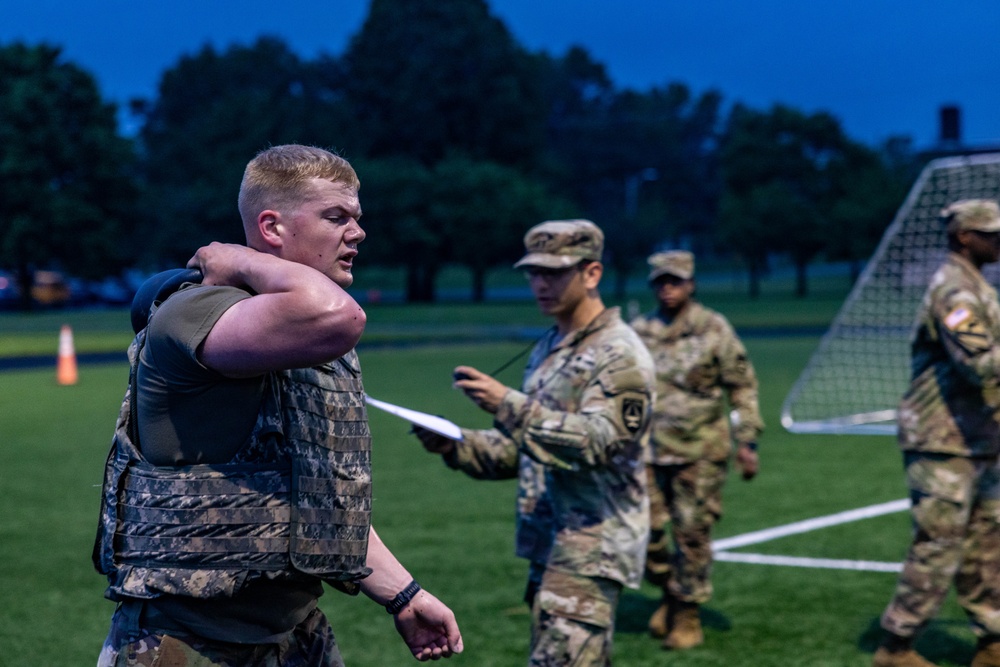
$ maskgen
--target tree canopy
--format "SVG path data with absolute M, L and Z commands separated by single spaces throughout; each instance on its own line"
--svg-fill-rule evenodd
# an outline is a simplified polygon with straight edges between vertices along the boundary
M 671 242 L 675 244 L 707 230 L 713 221 L 719 184 L 715 154 L 721 97 L 713 91 L 696 97 L 683 84 L 673 84 L 645 92 L 604 90 L 599 69 L 581 67 L 582 55 L 572 52 L 562 63 L 564 80 L 575 81 L 579 70 L 592 78 L 592 85 L 565 85 L 561 88 L 572 93 L 567 101 L 552 100 L 552 149 L 555 157 L 567 166 L 570 196 L 581 204 L 584 215 L 598 223 L 605 231 L 608 259 L 617 277 L 616 292 L 622 296 L 627 278 L 657 245 Z M 579 90 L 591 90 L 589 101 L 582 99 Z
M 76 66 L 63 60 L 60 48 L 46 45 L 31 46 L 17 42 L 0 47 L 0 221 L 0 265 L 15 267 L 26 306 L 34 268 L 57 266 L 85 277 L 103 276 L 121 269 L 133 252 L 134 190 L 129 175 L 134 165 L 130 143 L 117 134 L 115 106 L 102 101 L 93 76 Z
M 368 17 L 343 54 L 303 59 L 275 36 L 220 50 L 207 45 L 164 71 L 155 97 L 131 104 L 141 128 L 134 143 L 115 132 L 115 107 L 102 101 L 91 76 L 63 60 L 57 47 L 15 44 L 0 48 L 0 266 L 16 266 L 27 276 L 32 266 L 58 265 L 84 275 L 114 272 L 126 263 L 151 268 L 178 265 L 209 240 L 243 241 L 235 199 L 246 161 L 270 145 L 301 142 L 333 149 L 351 160 L 361 177 L 368 261 L 405 268 L 407 300 L 434 300 L 436 276 L 446 262 L 469 268 L 474 299 L 484 296 L 487 274 L 518 256 L 524 230 L 545 219 L 586 216 L 602 226 L 618 297 L 649 252 L 683 246 L 701 254 L 740 258 L 750 272 L 753 295 L 775 252 L 789 257 L 797 268 L 797 293 L 807 293 L 806 267 L 819 256 L 860 262 L 873 248 L 912 176 L 912 153 L 897 148 L 876 150 L 850 140 L 830 113 L 806 113 L 781 104 L 762 111 L 738 103 L 726 112 L 721 91 L 696 92 L 676 80 L 642 91 L 617 88 L 602 64 L 577 45 L 559 55 L 525 50 L 482 0 L 372 0 Z
M 785 251 L 796 267 L 796 295 L 805 296 L 808 290 L 805 268 L 820 252 L 830 248 L 834 237 L 850 231 L 858 231 L 871 222 L 859 221 L 855 225 L 844 217 L 852 215 L 850 202 L 865 196 L 865 184 L 874 181 L 885 187 L 890 179 L 877 154 L 846 137 L 836 119 L 826 112 L 807 114 L 783 105 L 776 105 L 768 111 L 757 111 L 738 104 L 731 112 L 722 141 L 720 154 L 724 187 L 720 219 L 720 237 L 744 259 L 750 271 L 752 296 L 758 294 L 758 281 L 767 267 L 768 254 Z M 858 236 L 857 242 L 871 243 L 871 233 Z M 885 210 L 875 205 L 873 212 L 884 216 Z M 860 248 L 844 248 L 843 252 L 856 253 Z M 881 223 L 883 230 L 890 220 L 887 216 Z
M 550 195 L 540 182 L 527 179 L 517 170 L 490 162 L 473 160 L 456 154 L 446 158 L 430 169 L 411 159 L 399 157 L 357 162 L 356 166 L 362 177 L 363 228 L 373 231 L 364 251 L 371 261 L 406 267 L 406 300 L 427 302 L 435 299 L 435 278 L 444 264 L 451 263 L 467 267 L 472 277 L 472 298 L 478 301 L 484 298 L 486 272 L 498 266 L 509 265 L 522 251 L 521 241 L 525 230 L 546 215 L 567 213 L 571 205 Z
M 486 161 L 474 161 L 464 157 L 451 157 L 438 163 L 434 171 L 434 183 L 431 189 L 430 220 L 438 226 L 445 243 L 445 257 L 452 262 L 469 268 L 472 278 L 472 297 L 474 301 L 483 301 L 487 271 L 498 266 L 508 266 L 523 253 L 522 237 L 527 228 L 548 217 L 558 218 L 568 216 L 571 207 L 570 203 L 552 199 L 541 184 L 525 177 L 514 169 Z
M 149 203 L 148 236 L 158 259 L 176 263 L 185 261 L 196 248 L 212 240 L 240 242 L 244 239 L 236 207 L 237 194 L 245 165 L 255 154 L 269 146 L 284 143 L 302 143 L 337 148 L 350 141 L 350 124 L 340 101 L 340 72 L 334 60 L 324 56 L 313 62 L 304 62 L 279 39 L 264 37 L 249 46 L 233 46 L 221 52 L 208 45 L 163 73 L 155 100 L 134 105 L 144 119 L 140 135 L 143 154 L 145 197 Z
M 501 21 L 491 15 L 485 0 L 372 0 L 368 17 L 343 56 L 345 97 L 365 143 L 365 153 L 372 157 L 403 154 L 431 167 L 452 152 L 460 152 L 472 158 L 510 165 L 531 166 L 544 146 L 544 109 L 541 91 L 528 57 Z

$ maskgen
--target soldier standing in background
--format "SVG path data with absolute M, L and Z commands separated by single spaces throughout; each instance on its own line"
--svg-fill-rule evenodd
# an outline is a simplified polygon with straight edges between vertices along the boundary
M 758 473 L 757 439 L 763 427 L 758 407 L 757 380 L 745 348 L 726 319 L 694 300 L 694 256 L 688 251 L 667 251 L 649 256 L 649 281 L 660 304 L 657 309 L 630 322 L 648 348 L 656 364 L 657 395 L 650 432 L 652 464 L 647 469 L 651 509 L 651 534 L 645 575 L 650 582 L 663 588 L 663 602 L 648 622 L 652 635 L 663 638 L 664 649 L 686 649 L 704 643 L 698 608 L 711 598 L 711 530 L 722 514 L 722 495 L 733 439 L 737 442 L 736 459 L 747 481 Z M 732 412 L 727 416 L 727 400 Z
M 959 603 L 965 610 L 979 639 L 972 667 L 1000 667 L 1000 469 L 1000 308 L 995 291 L 981 275 L 981 266 L 1000 259 L 1000 209 L 994 200 L 961 200 L 942 210 L 942 220 L 948 236 L 949 255 L 931 280 L 920 307 L 911 344 L 911 382 L 898 410 L 899 438 L 911 497 L 914 534 L 894 595 L 880 619 L 886 634 L 873 658 L 874 667 L 934 667 L 913 649 L 913 640 L 937 611 L 954 581 Z
M 644 445 L 653 395 L 653 361 L 633 331 L 621 320 L 618 309 L 604 307 L 597 287 L 602 275 L 603 232 L 590 221 L 549 221 L 531 228 L 525 236 L 526 255 L 514 265 L 524 269 L 541 310 L 557 323 L 533 348 L 520 392 L 469 366 L 455 368 L 455 385 L 484 410 L 494 415 L 493 430 L 463 430 L 460 442 L 418 428 L 415 432 L 429 451 L 441 454 L 446 464 L 478 479 L 518 478 L 516 554 L 531 561 L 526 599 L 533 613 L 530 663 L 531 667 L 602 667 L 610 663 L 615 612 L 622 586 L 638 587 L 649 526 L 644 467 Z

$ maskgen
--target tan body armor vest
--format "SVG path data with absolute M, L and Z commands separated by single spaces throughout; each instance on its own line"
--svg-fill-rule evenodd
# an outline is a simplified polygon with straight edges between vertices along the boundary
M 340 585 L 356 581 L 372 572 L 365 566 L 371 515 L 370 437 L 358 359 L 354 351 L 327 365 L 268 374 L 257 421 L 248 441 L 229 463 L 169 467 L 155 466 L 144 460 L 134 441 L 132 398 L 138 353 L 145 339 L 143 330 L 128 349 L 133 378 L 122 405 L 105 471 L 100 522 L 94 552 L 95 567 L 109 578 L 108 598 L 151 598 L 166 594 L 208 598 L 233 595 L 245 583 L 261 577 L 276 579 L 309 575 Z

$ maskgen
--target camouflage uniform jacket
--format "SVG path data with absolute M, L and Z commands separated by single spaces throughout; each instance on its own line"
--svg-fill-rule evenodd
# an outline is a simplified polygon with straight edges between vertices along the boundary
M 259 578 L 282 579 L 310 574 L 351 593 L 357 587 L 350 584 L 371 572 L 365 565 L 371 506 L 370 439 L 357 356 L 353 351 L 341 359 L 319 367 L 269 374 L 256 426 L 247 443 L 229 463 L 167 467 L 148 464 L 131 438 L 132 381 L 121 407 L 106 467 L 94 564 L 109 579 L 107 598 L 152 598 L 167 594 L 203 598 L 230 597 L 247 583 Z M 133 370 L 145 335 L 143 329 L 128 350 Z
M 899 445 L 905 451 L 937 452 L 970 457 L 995 457 L 1000 451 L 1000 309 L 995 291 L 972 264 L 956 253 L 951 253 L 932 278 L 919 310 L 911 343 L 911 381 L 899 408 Z
M 554 327 L 534 348 L 525 373 L 523 391 L 508 390 L 495 417 L 495 428 L 481 431 L 463 430 L 463 439 L 445 461 L 475 478 L 494 479 L 518 477 L 517 524 L 517 554 L 545 567 L 584 576 L 604 577 L 635 588 L 640 582 L 649 527 L 648 498 L 645 488 L 644 451 L 653 395 L 653 366 L 647 350 L 620 317 L 617 307 L 606 310 L 587 326 L 560 339 Z
M 640 316 L 630 323 L 652 354 L 656 368 L 656 402 L 650 431 L 652 463 L 662 465 L 689 463 L 698 460 L 725 461 L 731 453 L 733 437 L 739 443 L 755 442 L 764 426 L 758 409 L 758 385 L 755 373 L 744 346 L 725 317 L 691 300 L 672 322 L 667 322 L 658 311 Z M 727 400 L 731 411 L 727 415 Z

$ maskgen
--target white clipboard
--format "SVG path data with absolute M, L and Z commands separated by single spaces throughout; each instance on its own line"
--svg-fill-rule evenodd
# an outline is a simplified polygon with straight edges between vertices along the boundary
M 402 418 L 414 424 L 441 435 L 457 441 L 462 441 L 463 439 L 460 427 L 447 419 L 395 405 L 375 399 L 366 394 L 365 399 L 367 404 Z

